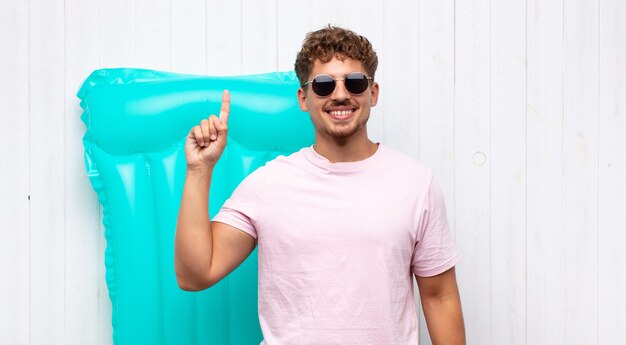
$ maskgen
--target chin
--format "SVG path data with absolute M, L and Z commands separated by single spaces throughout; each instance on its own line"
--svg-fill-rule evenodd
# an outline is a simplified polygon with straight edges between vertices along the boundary
M 364 128 L 364 126 L 359 127 L 352 123 L 351 123 L 346 126 L 340 126 L 334 125 L 331 127 L 326 127 L 323 132 L 329 136 L 336 139 L 346 139 L 351 137 L 358 133 L 358 132 Z

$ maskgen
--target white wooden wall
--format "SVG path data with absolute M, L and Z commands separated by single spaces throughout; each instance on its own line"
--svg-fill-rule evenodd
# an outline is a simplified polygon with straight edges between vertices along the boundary
M 626 17 L 625 0 L 414 0 L 293 1 L 113 0 L 0 0 L 0 344 L 111 344 L 110 307 L 104 277 L 103 252 L 105 245 L 99 204 L 85 174 L 81 138 L 85 130 L 75 94 L 82 80 L 94 69 L 104 67 L 138 67 L 199 74 L 232 75 L 292 69 L 294 57 L 306 32 L 330 23 L 346 26 L 370 38 L 380 57 L 381 100 L 368 125 L 373 138 L 408 153 L 430 165 L 445 188 L 451 223 L 463 257 L 458 269 L 469 344 L 626 344 Z M 430 344 L 424 329 L 421 344 Z

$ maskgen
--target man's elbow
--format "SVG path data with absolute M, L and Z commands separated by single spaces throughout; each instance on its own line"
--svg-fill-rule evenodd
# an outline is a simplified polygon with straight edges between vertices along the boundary
M 210 288 L 215 284 L 208 279 L 204 279 L 198 278 L 192 279 L 188 276 L 184 275 L 177 271 L 176 274 L 177 283 L 180 289 L 191 292 L 201 291 Z
M 193 284 L 191 284 L 185 281 L 178 280 L 178 287 L 182 290 L 190 292 L 194 292 L 201 291 L 205 289 L 206 289 L 199 285 Z

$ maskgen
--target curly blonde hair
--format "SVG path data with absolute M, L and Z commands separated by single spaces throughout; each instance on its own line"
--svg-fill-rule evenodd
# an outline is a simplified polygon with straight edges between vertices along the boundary
M 320 60 L 323 64 L 335 57 L 341 60 L 348 58 L 355 60 L 360 61 L 368 75 L 373 78 L 377 69 L 378 61 L 377 55 L 368 39 L 350 30 L 334 26 L 329 25 L 317 31 L 310 32 L 306 35 L 301 49 L 297 55 L 294 68 L 301 85 L 306 83 L 313 66 L 315 60 Z

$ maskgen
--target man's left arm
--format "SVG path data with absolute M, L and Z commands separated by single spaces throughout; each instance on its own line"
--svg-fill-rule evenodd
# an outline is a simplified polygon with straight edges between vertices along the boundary
M 422 306 L 428 329 L 433 345 L 462 345 L 466 344 L 464 323 L 463 319 L 459 292 L 456 280 L 455 269 L 453 266 L 452 268 L 438 275 L 430 277 L 421 277 L 416 275 L 416 279 L 419 289 Z

